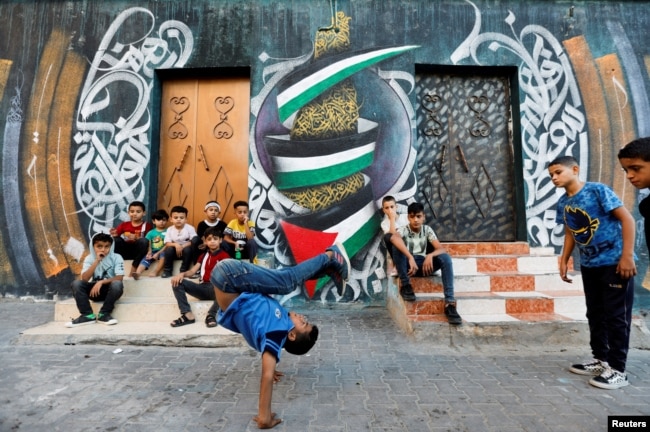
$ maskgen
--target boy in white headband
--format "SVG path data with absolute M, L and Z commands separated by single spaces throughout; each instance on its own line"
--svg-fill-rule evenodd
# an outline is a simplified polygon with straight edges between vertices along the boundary
M 204 210 L 207 218 L 197 224 L 197 236 L 192 239 L 193 255 L 192 263 L 196 263 L 198 258 L 203 252 L 205 250 L 205 246 L 203 242 L 203 237 L 207 228 L 214 227 L 223 233 L 228 225 L 225 222 L 219 218 L 221 211 L 220 204 L 215 200 L 211 200 L 206 203 Z

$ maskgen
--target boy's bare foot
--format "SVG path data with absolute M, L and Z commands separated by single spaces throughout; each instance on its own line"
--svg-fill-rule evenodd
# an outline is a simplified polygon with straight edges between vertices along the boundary
M 140 276 L 140 273 L 136 272 L 132 273 L 132 276 L 134 280 L 139 280 Z

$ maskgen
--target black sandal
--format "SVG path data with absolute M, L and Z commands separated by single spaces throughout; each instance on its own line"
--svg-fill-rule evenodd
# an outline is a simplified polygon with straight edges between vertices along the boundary
M 179 318 L 175 320 L 171 323 L 170 324 L 171 327 L 180 327 L 186 325 L 195 323 L 197 321 L 194 319 L 188 319 L 185 314 L 182 314 Z
M 212 315 L 207 315 L 205 321 L 205 323 L 208 328 L 212 328 L 217 326 L 217 322 L 215 317 Z

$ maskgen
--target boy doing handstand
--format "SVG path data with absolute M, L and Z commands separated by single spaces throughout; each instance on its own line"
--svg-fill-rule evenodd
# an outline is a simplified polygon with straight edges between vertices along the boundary
M 254 419 L 260 429 L 272 428 L 282 421 L 271 410 L 273 384 L 278 381 L 283 374 L 275 370 L 280 358 L 282 348 L 295 355 L 303 355 L 312 348 L 318 338 L 318 328 L 307 321 L 303 315 L 287 311 L 270 295 L 291 293 L 297 286 L 311 279 L 316 279 L 325 274 L 330 275 L 337 284 L 344 284 L 349 274 L 349 260 L 342 245 L 333 245 L 324 252 L 295 266 L 278 269 L 269 269 L 241 260 L 228 259 L 218 262 L 212 272 L 211 281 L 214 287 L 216 300 L 219 306 L 218 323 L 227 329 L 241 334 L 250 346 L 262 354 L 262 367 L 258 411 Z

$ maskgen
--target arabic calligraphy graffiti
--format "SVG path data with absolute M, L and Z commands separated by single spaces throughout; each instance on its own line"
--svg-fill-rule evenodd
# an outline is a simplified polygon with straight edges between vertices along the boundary
M 134 200 L 142 200 L 145 195 L 145 178 L 144 173 L 150 162 L 149 133 L 151 126 L 150 100 L 155 68 L 183 67 L 192 53 L 194 42 L 192 32 L 186 24 L 173 20 L 162 22 L 157 29 L 154 14 L 147 9 L 135 7 L 122 12 L 110 26 L 97 50 L 81 93 L 74 138 L 77 147 L 74 156 L 73 170 L 76 174 L 75 194 L 81 212 L 90 218 L 89 237 L 96 232 L 107 231 L 114 223 L 114 219 L 125 219 L 128 203 Z M 121 28 L 129 28 L 129 32 L 121 32 Z M 116 107 L 117 99 L 122 102 Z
M 521 62 L 519 76 L 520 91 L 523 97 L 520 105 L 524 162 L 524 180 L 527 191 L 526 212 L 528 236 L 533 246 L 562 246 L 563 230 L 555 224 L 555 208 L 558 198 L 554 185 L 550 181 L 546 168 L 547 163 L 559 155 L 574 153 L 578 158 L 583 171 L 587 172 L 588 161 L 587 156 L 588 140 L 587 127 L 578 86 L 568 57 L 562 45 L 550 31 L 540 25 L 527 25 L 517 35 L 514 25 L 516 18 L 511 11 L 505 20 L 512 31 L 512 36 L 493 32 L 480 33 L 481 14 L 478 8 L 468 1 L 475 9 L 475 26 L 465 40 L 451 55 L 451 60 L 455 64 L 464 59 L 471 58 L 477 65 L 490 52 L 505 51 L 518 57 Z M 482 51 L 486 44 L 489 52 Z

